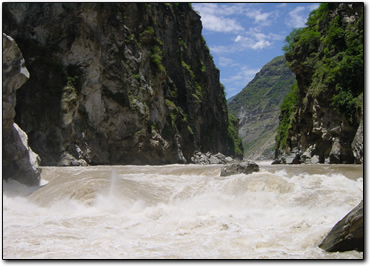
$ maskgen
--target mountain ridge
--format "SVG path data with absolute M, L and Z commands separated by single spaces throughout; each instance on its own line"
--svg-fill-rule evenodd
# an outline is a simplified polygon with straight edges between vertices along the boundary
M 280 106 L 295 78 L 294 74 L 288 69 L 284 56 L 279 56 L 274 58 L 264 66 L 246 86 L 241 92 L 228 102 L 228 106 L 229 112 L 236 116 L 239 120 L 239 134 L 243 142 L 244 152 L 244 157 L 250 159 L 272 159 L 275 142 L 275 137 L 276 131 L 279 121 L 279 114 Z M 261 150 L 259 146 L 263 147 Z

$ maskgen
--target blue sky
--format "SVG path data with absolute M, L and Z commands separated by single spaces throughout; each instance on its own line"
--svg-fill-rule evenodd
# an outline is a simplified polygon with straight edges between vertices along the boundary
M 267 63 L 275 57 L 283 54 L 282 48 L 284 44 L 285 37 L 295 28 L 304 27 L 307 18 L 310 12 L 319 6 L 319 2 L 303 3 L 278 3 L 274 2 L 268 3 L 192 3 L 193 9 L 197 11 L 201 16 L 203 27 L 202 33 L 210 49 L 216 65 L 220 70 L 221 82 L 226 87 L 227 99 L 241 91 L 254 77 L 257 72 Z

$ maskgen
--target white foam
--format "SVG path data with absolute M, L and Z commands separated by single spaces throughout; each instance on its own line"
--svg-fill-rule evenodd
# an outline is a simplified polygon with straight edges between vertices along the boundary
M 77 173 L 74 169 L 64 168 L 53 170 L 53 174 L 59 174 L 54 171 L 65 171 L 65 178 L 50 179 L 49 183 L 35 192 L 28 198 L 7 193 L 4 194 L 4 241 L 4 258 L 191 258 L 195 259 L 238 258 L 300 258 L 362 258 L 363 254 L 356 252 L 337 253 L 333 254 L 322 251 L 317 245 L 336 222 L 360 202 L 363 196 L 363 179 L 351 180 L 340 174 L 311 174 L 305 173 L 289 176 L 283 170 L 272 172 L 263 171 L 249 175 L 236 175 L 229 177 L 219 177 L 218 167 L 181 166 L 176 173 L 177 166 L 145 167 L 125 167 L 90 167 Z M 68 175 L 68 170 L 76 174 Z

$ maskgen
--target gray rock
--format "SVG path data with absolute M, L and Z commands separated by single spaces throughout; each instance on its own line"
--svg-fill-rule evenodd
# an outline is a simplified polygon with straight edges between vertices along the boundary
M 64 152 L 58 162 L 58 166 L 86 166 L 88 165 L 86 161 L 82 159 L 77 159 L 73 156 L 67 152 Z
M 212 154 L 211 152 L 203 153 L 196 151 L 191 158 L 191 162 L 197 164 L 203 164 L 201 165 L 210 164 L 224 164 L 229 163 L 234 161 L 235 160 L 231 157 L 227 157 L 223 154 L 222 153 Z
M 362 200 L 358 206 L 357 206 L 351 211 L 341 220 L 335 225 L 325 238 L 320 244 L 319 247 L 329 252 L 342 252 L 351 250 L 364 251 L 364 244 L 363 213 L 363 202 Z
M 233 160 L 233 158 L 228 156 L 228 157 L 225 158 L 225 162 L 227 163 L 231 163 Z
M 187 3 L 180 3 L 178 8 L 173 8 L 163 3 L 121 3 L 30 3 L 25 10 L 19 3 L 4 3 L 3 30 L 11 32 L 14 39 L 22 40 L 22 51 L 31 75 L 30 81 L 25 84 L 25 91 L 18 94 L 23 103 L 18 104 L 16 121 L 29 136 L 30 147 L 41 156 L 44 165 L 72 164 L 81 159 L 90 164 L 154 164 L 185 163 L 189 161 L 196 150 L 217 151 L 233 156 L 235 151 L 229 149 L 228 115 L 224 92 L 220 83 L 218 71 L 202 38 L 202 26 L 200 17 Z M 65 151 L 73 157 L 62 156 Z M 210 163 L 204 159 L 201 163 Z
M 2 92 L 3 98 L 2 102 L 3 104 L 3 121 L 2 123 L 3 127 L 2 131 L 3 135 L 3 138 L 7 138 L 10 134 L 12 129 L 15 115 L 16 95 L 16 91 L 27 81 L 30 76 L 28 71 L 25 65 L 25 61 L 22 54 L 14 40 L 9 36 L 3 33 L 3 64 L 2 62 L 3 70 L 3 94 Z
M 275 159 L 272 163 L 273 164 L 285 164 L 285 158 L 277 158 L 279 159 Z
M 27 185 L 38 185 L 40 177 L 41 171 L 39 167 L 40 159 L 38 155 L 32 151 L 28 144 L 28 138 L 26 133 L 14 122 L 16 99 L 16 91 L 26 82 L 29 77 L 29 72 L 25 67 L 25 63 L 22 54 L 14 40 L 3 33 L 3 125 L 2 131 L 3 135 L 3 155 L 2 159 L 3 169 L 3 179 L 7 179 L 11 178 Z
M 313 156 L 312 156 L 310 160 L 311 162 L 311 164 L 316 164 L 320 162 L 319 157 L 320 156 L 315 155 Z
M 351 145 L 353 152 L 354 157 L 355 159 L 355 163 L 363 163 L 363 110 L 361 113 L 360 123 L 355 136 Z
M 17 180 L 19 182 L 30 186 L 39 185 L 41 170 L 39 167 L 40 159 L 38 155 L 32 151 L 28 144 L 28 141 L 26 133 L 20 129 L 16 123 L 13 124 L 10 135 L 3 144 L 3 179 L 9 179 L 9 178 Z
M 220 159 L 213 155 L 211 155 L 209 159 L 209 163 L 212 164 L 221 164 L 223 163 Z
M 218 154 L 213 155 L 222 161 L 224 161 L 226 158 L 226 156 L 221 153 L 216 153 Z
M 292 153 L 288 154 L 285 158 L 286 165 L 287 164 L 298 164 L 302 163 L 300 161 L 300 154 L 298 153 Z
M 221 176 L 228 176 L 238 174 L 250 174 L 254 172 L 258 172 L 259 171 L 259 167 L 256 163 L 249 161 L 247 162 L 230 164 L 226 165 L 221 168 Z
M 341 163 L 341 148 L 342 148 L 340 143 L 339 138 L 334 138 L 334 139 L 331 150 L 329 156 L 330 163 L 334 164 L 337 163 Z

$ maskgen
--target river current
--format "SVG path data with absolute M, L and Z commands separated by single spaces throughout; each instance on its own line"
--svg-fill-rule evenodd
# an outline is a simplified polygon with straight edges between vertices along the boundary
M 324 251 L 317 246 L 335 224 L 357 205 L 363 198 L 363 165 L 272 165 L 268 162 L 257 162 L 260 166 L 260 172 L 247 175 L 241 174 L 225 177 L 220 176 L 221 165 L 108 166 L 70 167 L 43 167 L 41 188 L 27 188 L 15 181 L 3 182 L 3 259 L 10 259 L 363 259 L 363 253 L 357 251 L 330 253 Z

